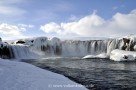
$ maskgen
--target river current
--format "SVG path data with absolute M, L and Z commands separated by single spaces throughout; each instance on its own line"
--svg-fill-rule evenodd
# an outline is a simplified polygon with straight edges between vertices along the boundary
M 28 63 L 30 63 L 41 68 L 49 70 L 53 72 L 61 74 L 76 82 L 81 84 L 91 90 L 125 90 L 123 89 L 132 90 L 136 90 L 136 62 L 115 62 L 108 59 L 88 59 L 70 58 L 43 58 L 45 59 L 35 60 L 22 60 Z

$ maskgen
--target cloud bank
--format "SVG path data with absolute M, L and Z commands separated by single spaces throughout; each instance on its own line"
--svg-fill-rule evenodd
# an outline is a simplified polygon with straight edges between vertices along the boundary
M 132 10 L 131 12 L 127 14 L 117 13 L 110 19 L 109 20 L 105 20 L 94 12 L 93 14 L 86 16 L 77 21 L 70 22 L 64 23 L 66 22 L 59 23 L 51 22 L 41 26 L 40 29 L 46 33 L 47 34 L 55 33 L 58 36 L 72 35 L 91 37 L 104 37 L 115 36 L 119 36 L 131 34 L 136 34 L 136 10 Z
M 5 39 L 13 39 L 22 38 L 26 38 L 25 34 L 24 36 L 23 33 L 24 32 L 26 32 L 29 28 L 33 28 L 34 26 L 35 25 L 30 25 L 22 24 L 14 25 L 6 23 L 1 23 L 0 26 L 0 35 L 4 35 L 6 38 Z M 11 38 L 9 38 L 9 37 L 10 37 Z

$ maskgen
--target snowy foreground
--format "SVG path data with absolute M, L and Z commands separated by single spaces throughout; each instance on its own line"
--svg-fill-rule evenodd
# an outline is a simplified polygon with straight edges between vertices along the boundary
M 87 89 L 83 86 L 74 82 L 63 76 L 46 70 L 41 69 L 35 66 L 22 62 L 18 62 L 6 60 L 0 59 L 0 89 L 3 90 L 57 90 L 85 90 Z

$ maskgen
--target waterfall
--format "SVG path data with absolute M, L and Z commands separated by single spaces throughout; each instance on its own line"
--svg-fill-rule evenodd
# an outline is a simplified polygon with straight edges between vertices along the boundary
M 96 40 L 92 40 L 88 41 L 66 41 L 62 43 L 62 55 L 65 56 L 83 56 L 89 54 L 94 54 L 92 55 L 98 54 L 104 52 L 106 52 L 107 43 L 106 45 L 107 42 L 106 41 Z
M 136 50 L 136 39 L 123 38 L 115 39 L 96 40 L 89 40 L 85 41 L 75 40 L 66 40 L 62 41 L 59 39 L 55 37 L 51 39 L 50 39 L 46 37 L 39 37 L 37 38 L 29 39 L 22 41 L 17 41 L 19 42 L 17 43 L 22 42 L 24 43 L 21 45 L 11 45 L 10 48 L 10 53 L 13 55 L 9 55 L 16 58 L 33 58 L 33 56 L 36 56 L 33 53 L 41 54 L 46 57 L 51 56 L 63 56 L 70 57 L 74 56 L 78 57 L 82 57 L 86 55 L 97 55 L 103 53 L 107 53 L 105 54 L 110 55 L 111 51 L 115 49 L 132 50 Z
M 89 54 L 92 55 L 97 55 L 103 53 L 107 53 L 107 55 L 110 55 L 110 52 L 115 49 L 123 49 L 121 48 L 125 45 L 130 45 L 125 47 L 127 47 L 126 49 L 130 50 L 131 47 L 135 48 L 136 41 L 132 41 L 131 39 L 129 44 L 125 44 L 124 40 L 122 38 L 118 39 L 114 39 L 98 40 L 89 40 L 85 41 L 75 40 L 69 40 L 61 41 L 60 39 L 56 38 L 49 39 L 44 37 L 45 38 L 41 37 L 40 38 L 36 38 L 34 41 L 32 48 L 39 50 L 39 51 L 43 51 L 47 57 L 48 55 L 51 56 L 55 55 L 64 56 L 84 56 Z
M 32 59 L 36 58 L 36 54 L 33 53 L 28 46 L 24 45 L 11 45 L 12 52 L 14 56 L 14 58 L 19 59 Z
M 93 55 L 102 53 L 106 53 L 107 51 L 107 46 L 108 40 L 90 40 L 86 41 L 74 40 L 69 40 L 61 41 L 60 39 L 56 38 L 49 39 L 45 37 L 38 37 L 40 38 L 33 39 L 33 43 L 32 45 L 31 43 L 30 47 L 33 51 L 44 52 L 42 53 L 46 56 L 53 56 L 57 55 L 62 56 L 84 56 L 88 54 L 92 54 Z M 29 45 L 31 40 L 29 41 L 25 41 L 27 42 L 24 44 Z

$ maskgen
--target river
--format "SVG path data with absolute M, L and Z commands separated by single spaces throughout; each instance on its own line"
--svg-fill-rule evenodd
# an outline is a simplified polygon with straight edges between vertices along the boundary
M 93 90 L 122 90 L 127 89 L 136 90 L 136 62 L 115 62 L 108 59 L 88 59 L 70 58 L 43 58 L 45 59 L 33 60 L 22 60 L 25 62 L 30 63 L 41 68 L 49 70 L 53 72 L 61 74 L 76 82 L 81 84 L 87 87 L 88 89 Z

